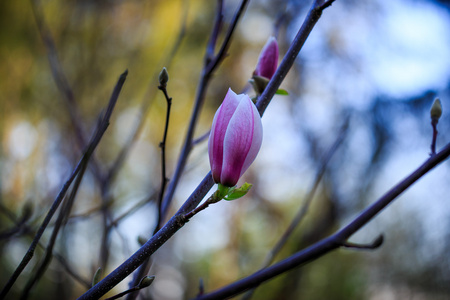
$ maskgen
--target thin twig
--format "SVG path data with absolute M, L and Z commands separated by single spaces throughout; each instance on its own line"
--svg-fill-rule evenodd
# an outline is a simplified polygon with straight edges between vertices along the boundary
M 432 140 L 431 147 L 431 155 L 435 155 L 436 153 L 436 143 L 438 132 L 437 128 L 438 120 L 437 118 L 432 118 L 431 123 L 433 130 Z
M 154 232 L 155 234 L 159 230 L 161 225 L 163 217 L 161 207 L 162 209 L 162 203 L 165 190 L 168 179 L 166 175 L 166 162 L 165 149 L 167 137 L 168 128 L 169 124 L 170 111 L 172 102 L 172 98 L 168 94 L 166 86 L 162 85 L 157 86 L 163 93 L 165 97 L 167 105 L 166 117 L 164 131 L 162 141 L 159 145 L 161 149 L 161 180 L 160 193 L 158 199 L 158 220 Z
M 38 230 L 29 248 L 18 267 L 16 269 L 4 287 L 0 295 L 0 299 L 4 298 L 14 284 L 17 279 L 34 255 L 35 250 L 37 245 L 49 223 L 62 201 L 69 187 L 75 178 L 79 173 L 83 167 L 90 159 L 94 151 L 101 139 L 109 124 L 109 121 L 121 89 L 125 81 L 128 71 L 125 71 L 120 77 L 113 91 L 113 93 L 110 99 L 107 110 L 100 125 L 95 131 L 90 143 L 88 145 L 87 149 L 80 160 L 69 178 L 64 184 Z
M 15 215 L 15 214 L 6 207 L 0 204 L 0 208 L 4 214 L 8 216 L 12 222 L 16 224 L 15 228 L 19 227 L 19 231 L 12 229 L 11 230 L 17 233 L 21 233 L 32 238 L 34 237 L 34 231 L 30 228 L 32 227 L 26 224 L 27 223 L 22 224 L 22 220 L 27 219 L 23 215 L 18 220 Z M 82 285 L 88 288 L 92 285 L 90 283 L 80 275 L 76 273 L 62 255 L 54 251 L 54 256 L 57 260 L 64 268 L 66 272 Z M 44 250 L 45 248 L 40 241 L 36 246 Z
M 41 279 L 45 272 L 53 257 L 53 251 L 55 243 L 61 228 L 67 219 L 73 206 L 76 195 L 87 167 L 87 162 L 85 162 L 76 179 L 74 185 L 68 198 L 63 204 L 63 206 L 59 213 L 57 220 L 53 229 L 51 237 L 45 250 L 45 254 L 42 260 L 40 265 L 37 270 L 34 274 L 28 281 L 25 287 L 22 292 L 20 300 L 26 300 L 34 285 Z
M 78 106 L 75 97 L 75 95 L 70 85 L 64 72 L 58 56 L 54 40 L 45 20 L 39 0 L 31 0 L 32 11 L 37 25 L 39 33 L 47 51 L 48 59 L 53 78 L 60 92 L 64 97 L 71 123 L 74 129 L 76 139 L 80 149 L 86 149 L 87 143 L 85 135 L 85 130 L 83 127 Z M 91 165 L 94 174 L 100 182 L 104 179 L 95 157 L 90 159 L 94 162 Z
M 168 75 L 165 67 L 160 74 L 160 84 L 157 88 L 162 91 L 165 97 L 167 105 L 166 117 L 164 131 L 162 140 L 160 144 L 161 152 L 161 182 L 158 200 L 157 220 L 153 235 L 159 230 L 162 223 L 162 214 L 161 207 L 168 179 L 166 175 L 166 165 L 165 148 L 166 144 L 170 113 L 172 98 L 168 94 L 167 89 L 167 85 Z M 140 267 L 138 271 L 134 275 L 130 286 L 137 286 L 139 278 L 141 278 L 148 272 L 149 266 L 152 264 L 149 257 Z M 128 292 L 127 300 L 135 300 L 138 294 L 139 289 Z M 164 80 L 166 82 L 162 82 L 161 77 L 163 71 L 167 76 Z
M 196 300 L 219 299 L 225 299 L 239 294 L 281 274 L 299 266 L 312 261 L 340 247 L 344 247 L 349 245 L 347 239 L 369 222 L 388 205 L 392 202 L 402 193 L 411 186 L 419 179 L 450 156 L 450 142 L 442 151 L 431 157 L 412 173 L 392 188 L 374 203 L 368 207 L 358 216 L 346 226 L 334 234 L 303 250 L 269 267 L 260 270 L 249 276 L 222 288 L 195 298 Z M 376 242 L 379 242 L 379 238 Z
M 154 91 L 154 83 L 157 79 L 156 75 L 155 77 L 151 78 L 150 83 L 139 111 L 139 115 L 134 125 L 132 132 L 129 136 L 128 140 L 124 144 L 116 158 L 112 164 L 107 174 L 105 181 L 107 185 L 111 184 L 113 180 L 128 156 L 132 148 L 144 127 L 145 121 L 144 115 L 145 117 L 153 102 L 153 99 L 156 94 Z M 174 58 L 178 51 L 185 36 L 188 12 L 188 0 L 184 0 L 184 12 L 179 33 L 175 42 L 166 58 L 163 59 L 162 65 L 168 68 L 170 67 Z
M 384 240 L 384 237 L 381 233 L 372 243 L 368 244 L 362 244 L 349 242 L 345 242 L 341 245 L 346 248 L 365 250 L 373 250 L 378 248 L 383 244 Z
M 335 0 L 324 1 L 316 0 L 313 4 L 306 17 L 306 18 L 288 50 L 273 76 L 264 91 L 258 99 L 256 105 L 262 117 L 267 107 L 293 64 L 313 28 L 321 16 L 324 9 L 332 4 Z
M 223 4 L 224 6 L 223 0 L 217 0 L 217 10 L 215 19 L 214 23 L 214 27 L 209 39 L 206 49 L 205 58 L 205 66 L 206 66 L 214 59 L 215 49 L 217 42 L 218 37 L 223 24 Z
M 206 90 L 210 81 L 212 74 L 225 57 L 226 52 L 228 48 L 233 34 L 237 24 L 244 11 L 249 0 L 242 0 L 229 27 L 220 49 L 216 55 L 211 59 L 207 56 L 205 59 L 205 65 L 202 71 L 199 85 L 193 110 L 191 116 L 186 136 L 177 164 L 175 171 L 172 177 L 162 204 L 162 213 L 163 217 L 166 215 L 174 194 L 179 180 L 185 168 L 188 156 L 190 154 L 193 144 L 193 138 L 199 114 L 203 106 Z M 221 21 L 221 15 L 223 10 L 222 6 L 223 2 L 219 0 L 218 5 L 216 21 Z M 209 45 L 211 47 L 212 41 L 216 41 L 216 31 L 219 25 L 215 24 L 212 34 Z M 210 50 L 208 50 L 206 55 L 209 55 Z
M 208 131 L 199 137 L 197 139 L 193 140 L 192 145 L 196 145 L 208 139 L 208 138 L 210 134 L 210 130 L 208 130 Z
M 151 284 L 155 278 L 155 276 L 146 276 L 142 278 L 137 285 L 129 289 L 114 296 L 110 297 L 104 300 L 113 300 L 118 299 L 126 295 L 128 295 L 131 293 L 138 291 L 151 285 Z

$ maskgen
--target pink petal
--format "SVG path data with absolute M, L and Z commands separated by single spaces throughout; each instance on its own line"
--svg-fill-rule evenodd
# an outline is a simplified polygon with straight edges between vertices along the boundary
M 245 99 L 242 99 L 232 117 L 229 123 L 223 142 L 224 147 L 223 150 L 223 166 L 220 181 L 223 184 L 229 186 L 234 186 L 237 182 L 244 171 L 243 168 L 244 164 L 247 159 L 247 156 L 252 147 L 253 141 L 255 117 L 253 110 L 254 105 L 248 96 L 245 94 Z M 251 160 L 253 161 L 256 156 Z M 249 164 L 246 167 L 248 168 Z
M 240 176 L 242 176 L 244 173 L 254 161 L 261 147 L 262 143 L 263 132 L 261 118 L 259 113 L 255 105 L 252 102 L 253 124 L 253 136 L 252 143 L 246 158 L 243 165 Z
M 208 150 L 212 174 L 215 181 L 218 182 L 220 181 L 220 174 L 222 173 L 223 153 L 223 143 L 228 124 L 240 101 L 244 95 L 238 95 L 229 89 L 227 93 L 223 102 L 215 114 L 214 118 L 208 143 Z
M 279 52 L 277 41 L 274 37 L 270 37 L 263 48 L 260 54 L 257 65 L 254 74 L 260 76 L 265 77 L 271 79 L 275 72 L 277 68 Z

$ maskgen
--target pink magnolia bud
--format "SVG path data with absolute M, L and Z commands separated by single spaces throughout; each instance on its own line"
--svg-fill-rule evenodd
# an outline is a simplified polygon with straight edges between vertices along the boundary
M 260 114 L 247 94 L 240 94 L 238 95 L 229 89 L 223 102 L 215 114 L 209 139 L 208 148 L 210 164 L 213 178 L 215 182 L 230 187 L 234 186 L 242 175 L 249 167 L 256 157 L 262 143 L 262 126 Z
M 270 37 L 263 48 L 260 54 L 256 68 L 253 75 L 261 76 L 266 78 L 271 79 L 275 72 L 277 68 L 279 51 L 277 42 L 275 37 Z

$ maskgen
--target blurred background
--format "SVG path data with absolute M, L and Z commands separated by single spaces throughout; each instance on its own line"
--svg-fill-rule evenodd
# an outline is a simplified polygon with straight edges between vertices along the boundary
M 108 129 L 83 180 L 70 213 L 56 240 L 51 261 L 42 277 L 26 292 L 44 258 L 56 218 L 51 222 L 32 260 L 9 294 L 8 299 L 75 299 L 88 289 L 96 269 L 101 267 L 105 276 L 139 248 L 138 237 L 149 238 L 157 221 L 156 201 L 161 180 L 160 148 L 167 104 L 157 88 L 159 71 L 165 66 L 169 73 L 168 93 L 173 99 L 167 146 L 167 172 L 170 179 L 185 135 L 202 67 L 206 44 L 214 22 L 216 1 L 180 0 L 122 1 L 56 0 L 28 1 L 0 1 L 0 280 L 2 288 L 22 258 L 55 197 L 75 167 L 120 74 L 128 69 L 129 73 Z M 337 0 L 323 15 L 282 86 L 290 96 L 275 96 L 263 118 L 264 142 L 258 158 L 241 181 L 255 184 L 250 194 L 240 200 L 215 204 L 195 217 L 155 254 L 149 274 L 157 276 L 151 287 L 140 291 L 140 299 L 184 299 L 196 296 L 201 277 L 208 292 L 256 271 L 303 204 L 327 152 L 338 138 L 343 139 L 326 168 L 307 215 L 276 259 L 280 260 L 339 229 L 429 157 L 432 133 L 429 110 L 434 99 L 440 96 L 444 113 L 438 125 L 437 149 L 449 142 L 450 72 L 450 2 L 418 0 Z M 375 251 L 338 250 L 259 287 L 252 299 L 450 299 L 450 249 L 449 162 L 445 162 L 420 180 L 352 238 L 352 242 L 369 243 L 382 233 L 386 241 Z M 261 49 L 270 35 L 277 35 L 281 59 L 302 23 L 311 1 L 252 0 L 237 28 L 226 59 L 213 76 L 195 135 L 199 138 L 208 132 L 214 113 L 228 90 L 253 92 L 247 87 Z M 209 170 L 206 140 L 196 144 L 175 195 L 171 213 L 177 210 Z M 223 30 L 227 28 L 239 1 L 225 1 Z M 111 296 L 128 288 L 126 279 L 107 295 Z M 123 160 L 117 157 L 128 148 Z M 341 129 L 348 118 L 348 130 Z

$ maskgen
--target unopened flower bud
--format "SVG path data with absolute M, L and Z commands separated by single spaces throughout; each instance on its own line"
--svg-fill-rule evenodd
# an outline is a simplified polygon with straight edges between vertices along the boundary
M 263 48 L 260 54 L 256 68 L 253 75 L 259 76 L 271 79 L 275 72 L 277 68 L 279 51 L 278 44 L 275 37 L 270 37 Z
M 209 157 L 212 174 L 214 181 L 228 187 L 234 186 L 256 157 L 262 144 L 262 126 L 260 114 L 247 94 L 236 95 L 230 88 L 222 104 L 217 111 L 214 117 L 208 144 Z
M 437 120 L 441 117 L 442 113 L 442 107 L 441 102 L 439 98 L 436 98 L 434 101 L 432 106 L 430 112 L 431 119 Z
M 153 282 L 155 278 L 155 276 L 146 276 L 142 278 L 139 284 L 139 288 L 144 288 L 150 286 Z
M 169 76 L 166 68 L 164 66 L 163 68 L 159 75 L 159 82 L 160 86 L 165 88 L 167 85 L 168 79 L 169 81 Z

